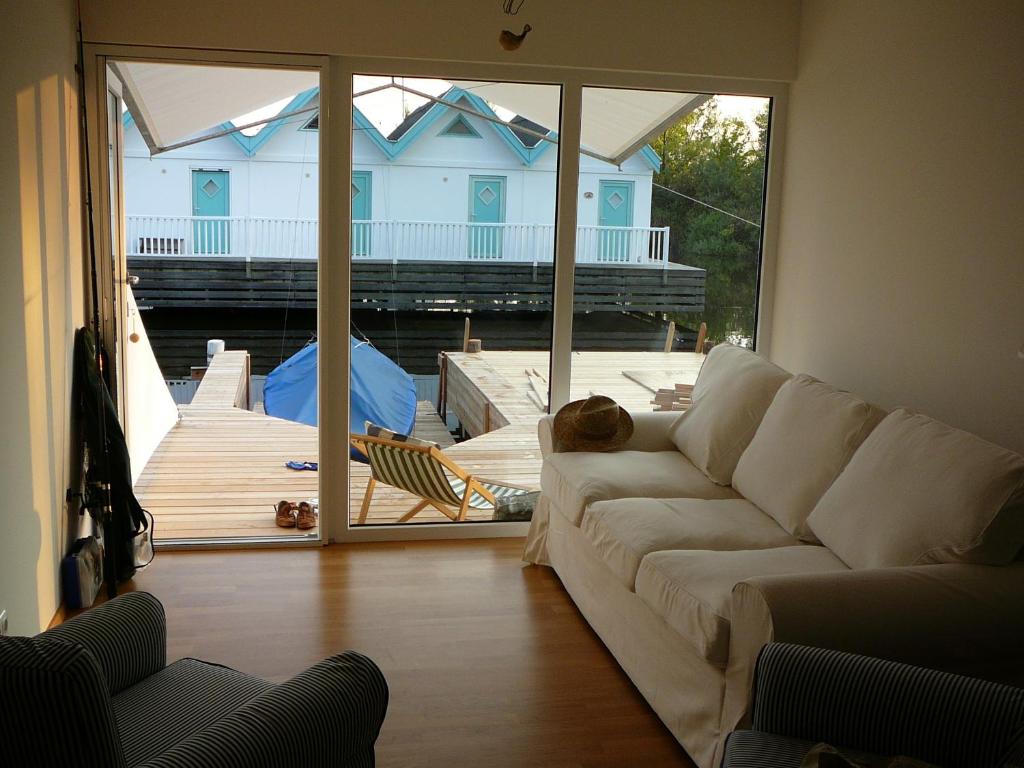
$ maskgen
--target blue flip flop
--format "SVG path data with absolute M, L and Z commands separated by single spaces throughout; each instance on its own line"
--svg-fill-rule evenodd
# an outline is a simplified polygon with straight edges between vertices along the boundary
M 289 461 L 284 464 L 287 468 L 298 471 L 318 471 L 318 463 L 312 462 Z

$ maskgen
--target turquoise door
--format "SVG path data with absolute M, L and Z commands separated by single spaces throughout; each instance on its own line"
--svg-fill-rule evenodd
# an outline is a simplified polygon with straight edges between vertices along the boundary
M 612 229 L 601 229 L 599 236 L 599 259 L 603 261 L 630 261 L 631 229 L 633 221 L 633 182 L 625 181 L 608 181 L 602 180 L 599 184 L 599 227 L 622 228 L 620 232 Z
M 369 221 L 372 217 L 372 174 L 368 171 L 352 171 L 352 240 L 351 247 L 353 256 L 371 256 L 371 226 Z
M 503 227 L 486 225 L 503 224 L 505 220 L 505 177 L 487 176 L 470 176 L 470 209 L 469 254 L 470 258 L 488 259 L 500 259 L 502 254 Z
M 193 217 L 201 217 L 193 219 L 193 252 L 197 254 L 226 254 L 230 252 L 230 222 L 222 219 L 207 219 L 202 217 L 229 217 L 230 211 L 229 171 L 221 171 L 193 170 L 192 175 L 192 193 Z

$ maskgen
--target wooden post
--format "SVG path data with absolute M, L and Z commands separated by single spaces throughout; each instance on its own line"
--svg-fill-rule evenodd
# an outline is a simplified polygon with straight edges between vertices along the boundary
M 464 333 L 462 349 L 462 352 L 468 352 L 471 328 L 471 322 L 469 317 L 465 317 Z
M 442 419 L 447 424 L 446 418 L 448 361 L 447 354 L 441 351 L 440 356 L 439 400 L 438 405 L 438 412 Z
M 707 334 L 707 326 L 706 322 L 702 322 L 700 326 L 695 347 L 695 351 L 699 353 L 703 353 Z
M 664 348 L 664 353 L 670 353 L 673 347 L 676 325 L 674 321 L 670 321 L 667 331 Z

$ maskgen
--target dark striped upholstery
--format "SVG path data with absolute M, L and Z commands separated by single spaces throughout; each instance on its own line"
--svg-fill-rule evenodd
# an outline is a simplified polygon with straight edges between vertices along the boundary
M 752 714 L 754 730 L 805 741 L 826 743 L 883 755 L 904 755 L 948 768 L 959 766 L 1000 768 L 1020 762 L 1020 730 L 1024 722 L 1024 690 L 947 673 L 847 653 L 780 643 L 766 646 L 759 657 L 755 677 Z
M 197 768 L 202 765 L 223 768 L 277 768 L 283 765 L 310 768 L 373 765 L 373 746 L 383 722 L 388 702 L 388 689 L 382 674 L 372 661 L 354 652 L 348 652 L 321 662 L 292 679 L 252 699 L 230 714 L 145 764 L 146 768 Z
M 738 730 L 729 735 L 726 742 L 723 765 L 729 768 L 798 768 L 807 752 L 814 746 L 816 742 L 805 741 L 763 732 L 747 730 Z
M 164 610 L 160 602 L 149 593 L 126 593 L 112 601 L 100 605 L 45 632 L 40 636 L 80 645 L 89 650 L 98 662 L 107 682 L 111 694 L 115 694 L 163 668 L 166 663 L 166 630 Z
M 113 705 L 125 758 L 129 766 L 138 765 L 161 754 L 192 734 L 219 720 L 255 696 L 273 687 L 271 684 L 228 668 L 192 659 L 184 659 L 172 664 L 114 697 Z
M 367 658 L 351 651 L 325 660 L 278 687 L 220 666 L 189 659 L 165 667 L 165 633 L 163 608 L 153 596 L 137 593 L 119 597 L 35 638 L 0 638 L 0 766 L 81 766 L 85 768 L 125 768 L 137 766 L 311 768 L 330 766 L 368 768 L 374 764 L 373 748 L 387 709 L 388 689 L 380 670 Z
M 0 764 L 20 768 L 36 766 L 74 766 L 84 768 L 122 768 L 126 765 L 121 749 L 106 681 L 98 663 L 91 653 L 81 646 L 42 637 L 36 638 L 0 637 Z

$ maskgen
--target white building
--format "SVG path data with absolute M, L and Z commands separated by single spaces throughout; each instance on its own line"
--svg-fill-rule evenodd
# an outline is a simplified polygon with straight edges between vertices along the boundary
M 519 116 L 502 124 L 489 104 L 471 91 L 452 88 L 437 102 L 426 102 L 386 137 L 358 109 L 354 110 L 353 165 L 353 256 L 358 258 L 550 261 L 553 254 L 557 157 L 556 134 Z M 152 157 L 134 121 L 125 113 L 125 181 L 129 255 L 216 255 L 260 258 L 315 258 L 318 188 L 317 111 L 272 121 L 251 137 L 237 131 Z M 652 179 L 661 161 L 647 145 L 618 166 L 584 155 L 580 159 L 577 260 L 642 263 L 666 259 L 669 230 L 650 227 Z M 317 107 L 319 93 L 315 88 L 297 95 L 279 114 Z

